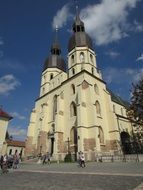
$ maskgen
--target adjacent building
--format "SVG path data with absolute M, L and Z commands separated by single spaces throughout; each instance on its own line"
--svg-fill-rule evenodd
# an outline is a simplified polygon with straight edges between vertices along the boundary
M 6 135 L 7 130 L 9 122 L 13 117 L 11 116 L 7 113 L 1 108 L 0 109 L 0 155 L 3 154 L 4 154 L 3 146 L 5 141 Z

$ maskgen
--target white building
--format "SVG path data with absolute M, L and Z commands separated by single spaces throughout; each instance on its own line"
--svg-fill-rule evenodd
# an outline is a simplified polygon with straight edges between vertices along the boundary
M 13 118 L 1 108 L 0 109 L 0 155 L 4 154 L 5 153 L 4 148 L 5 139 L 8 125 L 10 120 Z
M 99 153 L 110 153 L 114 154 L 121 153 L 121 142 L 124 147 L 124 151 L 129 151 L 124 142 L 129 139 L 132 132 L 132 127 L 126 115 L 126 109 L 127 103 L 107 89 L 105 80 L 103 81 L 101 73 L 97 67 L 96 58 L 96 54 L 93 48 L 91 39 L 85 31 L 84 23 L 80 20 L 79 15 L 77 15 L 73 25 L 73 34 L 69 40 L 68 49 L 68 70 L 65 69 L 66 65 L 61 55 L 61 51 L 60 46 L 57 40 L 52 44 L 51 53 L 45 62 L 41 79 L 40 94 L 31 113 L 30 122 L 28 128 L 26 147 L 26 154 L 29 155 L 50 152 L 55 160 L 63 160 L 66 154 L 69 152 L 76 155 L 77 151 L 83 151 L 85 154 L 87 159 L 91 160 L 95 159 L 95 155 Z

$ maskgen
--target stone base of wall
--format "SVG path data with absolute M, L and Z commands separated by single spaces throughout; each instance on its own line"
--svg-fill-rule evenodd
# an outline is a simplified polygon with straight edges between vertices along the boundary
M 67 147 L 65 142 L 64 141 L 63 137 L 63 133 L 58 133 L 58 139 L 57 143 L 58 153 L 66 153 L 67 151 Z
M 90 151 L 88 150 L 94 151 L 96 145 L 95 138 L 85 138 L 84 141 L 84 151 Z
M 39 153 L 43 153 L 43 154 L 47 152 L 47 132 L 45 131 L 40 131 L 38 138 L 37 151 L 38 155 Z
M 34 137 L 30 136 L 28 137 L 27 138 L 27 139 L 25 143 L 25 156 L 29 156 L 37 154 L 36 153 L 36 149 L 34 148 L 36 148 L 34 144 L 33 143 L 33 138 Z

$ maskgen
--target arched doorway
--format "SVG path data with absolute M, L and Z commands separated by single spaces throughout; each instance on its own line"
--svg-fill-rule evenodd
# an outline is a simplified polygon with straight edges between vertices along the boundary
M 131 154 L 132 153 L 132 149 L 130 136 L 129 133 L 128 133 L 124 131 L 122 133 L 121 131 L 120 138 L 121 136 L 122 149 L 125 155 L 126 154 Z

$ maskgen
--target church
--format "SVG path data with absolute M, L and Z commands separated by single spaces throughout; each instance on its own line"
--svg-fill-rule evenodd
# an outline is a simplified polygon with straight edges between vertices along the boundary
M 51 48 L 50 54 L 46 60 L 43 67 L 41 79 L 40 93 L 39 97 L 35 102 L 35 106 L 32 110 L 28 128 L 25 152 L 27 156 L 42 154 L 49 152 L 54 160 L 64 160 L 65 156 L 69 153 L 76 159 L 77 152 L 81 151 L 85 153 L 86 160 L 95 160 L 96 155 L 109 153 L 110 154 L 120 154 L 124 151 L 128 153 L 128 148 L 125 143 L 131 137 L 133 127 L 126 114 L 128 103 L 123 100 L 108 89 L 96 62 L 96 54 L 93 48 L 92 40 L 86 32 L 85 27 L 78 14 L 77 13 L 72 27 L 73 33 L 68 42 L 68 63 L 65 62 L 61 55 L 61 48 L 56 36 Z

